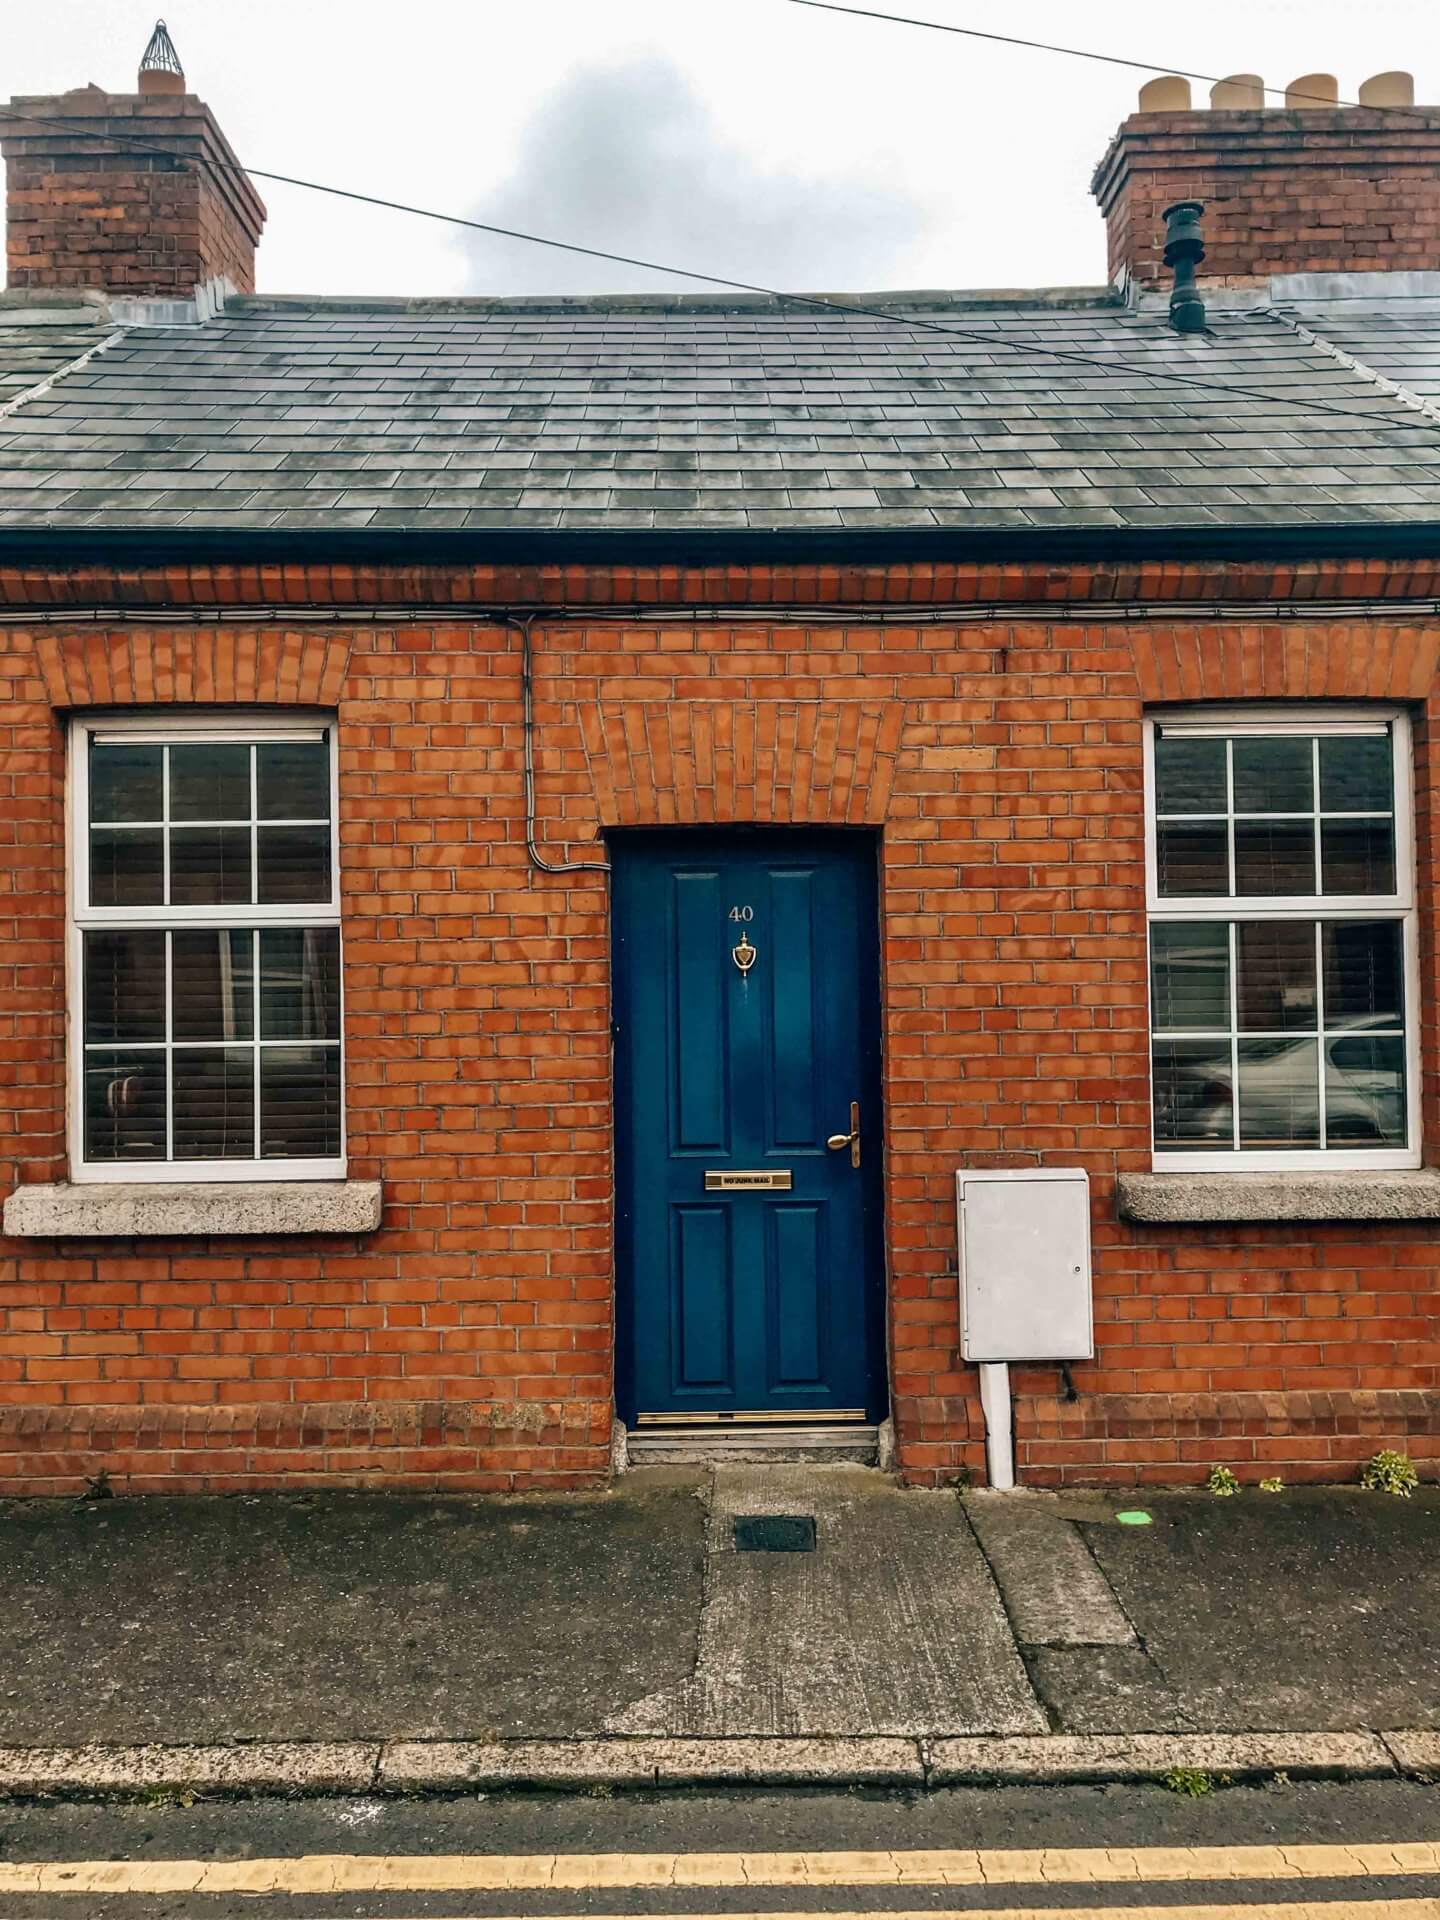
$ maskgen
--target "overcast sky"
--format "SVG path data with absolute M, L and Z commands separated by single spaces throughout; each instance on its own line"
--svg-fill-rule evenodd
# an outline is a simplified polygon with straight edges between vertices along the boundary
M 1090 173 L 1146 76 L 1083 61 L 836 16 L 772 0 L 170 0 L 166 15 L 192 90 L 207 99 L 243 161 L 434 208 L 779 287 L 844 290 L 1093 284 L 1104 278 L 1103 224 L 1087 193 Z M 951 0 L 907 0 L 893 9 L 1213 73 L 1256 71 L 1277 85 L 1310 71 L 1334 71 L 1347 98 L 1369 73 L 1400 66 L 1416 72 L 1418 99 L 1440 100 L 1435 0 L 1209 0 L 1183 9 L 1144 0 L 1010 0 L 1002 7 Z M 630 290 L 684 284 L 260 181 L 271 214 L 257 267 L 261 291 L 396 295 Z M 3 0 L 2 96 L 60 91 L 89 82 L 127 92 L 155 18 L 153 0 Z

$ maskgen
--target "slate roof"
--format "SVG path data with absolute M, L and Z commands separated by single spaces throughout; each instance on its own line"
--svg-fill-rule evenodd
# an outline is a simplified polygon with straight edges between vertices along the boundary
M 935 295 L 851 296 L 894 309 L 895 318 L 855 317 L 750 297 L 381 303 L 238 299 L 200 327 L 126 327 L 102 353 L 0 419 L 0 536 L 42 531 L 366 530 L 378 533 L 639 530 L 910 532 L 1358 527 L 1440 521 L 1440 300 L 1311 305 L 1284 313 L 1212 310 L 1210 334 L 1189 340 L 1170 331 L 1162 312 L 1126 310 L 1106 294 L 1080 291 L 1007 300 Z M 110 331 L 92 324 L 14 325 L 0 307 L 0 404 Z M 1388 392 L 1376 371 L 1429 399 L 1429 414 Z
M 1391 300 L 1363 301 L 1344 300 L 1295 308 L 1296 316 L 1335 346 L 1361 360 L 1370 369 L 1440 407 L 1440 300 L 1398 297 Z
M 92 320 L 77 321 L 69 317 L 64 309 L 19 321 L 13 312 L 0 307 L 0 408 L 9 404 L 93 347 L 98 337 Z

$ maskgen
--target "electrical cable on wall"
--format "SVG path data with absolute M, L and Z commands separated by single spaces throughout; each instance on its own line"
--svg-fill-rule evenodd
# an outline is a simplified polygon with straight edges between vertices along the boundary
M 516 616 L 501 614 L 491 616 L 500 624 L 519 632 L 521 656 L 525 838 L 527 856 L 534 867 L 547 874 L 609 873 L 610 862 L 604 859 L 582 862 L 550 860 L 541 852 L 536 836 L 536 786 L 534 762 L 533 653 L 531 630 L 538 613 L 531 612 Z

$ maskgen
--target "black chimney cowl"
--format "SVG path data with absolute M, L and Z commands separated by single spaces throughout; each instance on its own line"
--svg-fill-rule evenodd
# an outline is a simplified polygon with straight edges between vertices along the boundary
M 1190 200 L 1174 203 L 1163 211 L 1166 224 L 1165 264 L 1174 270 L 1175 280 L 1169 303 L 1170 324 L 1178 333 L 1204 332 L 1206 322 L 1204 305 L 1196 286 L 1195 269 L 1206 254 L 1200 227 L 1200 217 L 1204 209 L 1203 202 Z

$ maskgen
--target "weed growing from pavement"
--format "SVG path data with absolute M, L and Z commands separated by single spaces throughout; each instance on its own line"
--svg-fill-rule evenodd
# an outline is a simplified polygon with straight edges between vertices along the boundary
M 1206 1484 L 1209 1491 L 1217 1497 L 1230 1497 L 1240 1492 L 1240 1486 L 1235 1474 L 1227 1467 L 1218 1465 L 1211 1468 Z
M 1167 1790 L 1178 1795 L 1195 1798 L 1207 1795 L 1213 1791 L 1215 1782 L 1211 1774 L 1205 1769 L 1178 1766 L 1170 1769 L 1164 1776 L 1163 1783 Z
M 1418 1473 L 1409 1456 L 1396 1450 L 1382 1449 L 1366 1464 L 1361 1477 L 1361 1485 L 1366 1489 L 1408 1498 L 1418 1483 Z
M 1279 1493 L 1285 1491 L 1285 1483 L 1282 1477 L 1275 1476 L 1262 1479 L 1259 1483 L 1260 1491 L 1267 1493 Z

